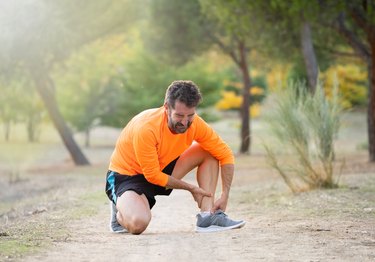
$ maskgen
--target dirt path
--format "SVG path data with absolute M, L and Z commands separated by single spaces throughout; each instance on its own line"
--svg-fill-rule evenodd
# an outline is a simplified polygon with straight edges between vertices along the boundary
M 375 261 L 375 173 L 359 175 L 346 175 L 341 179 L 348 187 L 342 189 L 310 192 L 295 196 L 288 193 L 280 180 L 272 176 L 256 178 L 246 175 L 246 172 L 239 172 L 232 194 L 232 198 L 228 212 L 233 217 L 247 220 L 247 225 L 242 229 L 216 233 L 202 234 L 194 233 L 195 215 L 196 211 L 194 203 L 188 193 L 176 190 L 170 197 L 159 197 L 153 212 L 153 219 L 148 229 L 140 236 L 110 233 L 107 228 L 109 209 L 104 197 L 98 214 L 87 219 L 77 221 L 69 226 L 69 237 L 63 241 L 56 242 L 49 249 L 26 258 L 22 261 L 193 261 L 203 260 L 208 261 Z

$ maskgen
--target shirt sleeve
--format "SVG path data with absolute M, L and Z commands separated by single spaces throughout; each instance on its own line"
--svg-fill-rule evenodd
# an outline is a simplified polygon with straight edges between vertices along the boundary
M 234 164 L 234 156 L 232 151 L 230 148 L 223 140 L 214 130 L 214 129 L 207 124 L 201 117 L 197 117 L 197 123 L 196 140 L 202 147 L 204 149 L 209 152 L 217 159 L 220 161 L 220 165 L 229 164 Z
M 157 152 L 157 140 L 155 134 L 151 128 L 140 129 L 134 136 L 133 139 L 133 144 L 136 158 L 139 164 L 142 169 L 143 174 L 148 182 L 161 186 L 166 186 L 168 179 L 168 175 L 164 173 L 160 170 L 160 167 Z

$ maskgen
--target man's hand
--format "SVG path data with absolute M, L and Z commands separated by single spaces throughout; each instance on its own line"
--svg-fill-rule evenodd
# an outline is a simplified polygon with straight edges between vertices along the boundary
M 222 193 L 220 198 L 215 201 L 213 206 L 211 210 L 212 213 L 220 209 L 220 210 L 225 211 L 228 203 L 230 189 L 232 182 L 232 181 L 234 174 L 234 165 L 232 164 L 225 164 L 221 166 L 221 170 L 222 188 Z
M 192 195 L 194 199 L 197 203 L 199 208 L 200 208 L 202 203 L 203 197 L 212 197 L 212 194 L 197 186 L 192 184 L 187 183 L 181 180 L 177 179 L 172 176 L 168 176 L 168 181 L 166 187 L 168 188 L 179 189 L 183 189 L 189 191 Z
M 211 210 L 211 213 L 213 213 L 218 210 L 226 211 L 226 207 L 228 202 L 228 196 L 222 194 L 220 198 L 216 200 Z
M 201 206 L 201 202 L 202 204 L 203 197 L 212 197 L 212 194 L 199 187 L 195 187 L 190 191 L 193 196 L 194 200 L 197 202 L 199 209 Z

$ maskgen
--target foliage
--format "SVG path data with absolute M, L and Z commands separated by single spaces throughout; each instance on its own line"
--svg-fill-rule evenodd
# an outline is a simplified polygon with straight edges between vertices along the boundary
M 293 81 L 304 81 L 308 80 L 310 84 L 316 79 L 317 67 L 321 70 L 326 70 L 335 59 L 335 51 L 344 44 L 336 34 L 332 33 L 331 22 L 327 17 L 330 14 L 321 10 L 322 3 L 318 1 L 293 0 L 291 1 L 275 0 L 269 1 L 252 1 L 252 7 L 257 17 L 258 23 L 262 24 L 262 32 L 259 38 L 261 45 L 257 46 L 257 51 L 268 57 L 271 61 L 291 65 L 293 69 L 290 73 L 289 78 Z M 310 28 L 311 38 L 306 33 L 305 28 Z M 337 5 L 337 1 L 333 3 L 330 5 Z M 311 45 L 312 49 L 306 47 Z M 318 64 L 314 63 L 316 60 Z
M 22 111 L 22 119 L 26 124 L 26 128 L 29 142 L 34 142 L 39 140 L 40 130 L 42 122 L 46 119 L 47 113 L 45 109 L 42 101 L 38 95 L 35 91 L 36 90 L 31 88 L 26 84 L 22 87 L 27 90 L 22 96 L 23 103 L 20 108 Z
M 222 99 L 217 102 L 215 106 L 218 109 L 223 111 L 230 110 L 238 110 L 241 108 L 243 97 L 236 94 L 235 92 L 231 91 L 223 91 L 222 94 Z M 252 117 L 258 117 L 260 114 L 260 103 L 256 102 L 249 107 L 249 112 Z M 250 89 L 256 92 L 262 92 L 262 89 L 261 89 L 257 87 L 252 87 L 254 88 Z
M 367 101 L 368 94 L 367 93 L 368 89 L 367 87 L 368 83 L 368 79 L 367 72 L 365 71 L 359 66 L 355 64 L 351 63 L 352 64 L 338 65 L 334 65 L 330 67 L 327 71 L 323 72 L 320 76 L 324 84 L 325 91 L 330 98 L 333 92 L 332 87 L 335 81 L 338 81 L 339 90 L 340 94 L 340 101 L 341 105 L 345 108 L 349 108 L 361 106 L 365 106 Z
M 234 91 L 223 91 L 222 94 L 222 99 L 216 104 L 216 108 L 220 110 L 228 110 L 239 109 L 242 103 L 242 97 L 237 95 Z
M 4 127 L 5 140 L 9 140 L 10 130 L 11 124 L 16 122 L 19 119 L 20 111 L 16 109 L 21 105 L 20 96 L 21 93 L 18 87 L 13 85 L 8 82 L 1 81 L 0 87 L 2 91 L 2 95 L 0 97 L 0 105 L 1 103 L 0 112 L 0 121 L 3 123 Z
M 126 45 L 124 43 L 124 36 L 120 35 L 104 38 L 86 46 L 77 52 L 65 63 L 64 67 L 55 68 L 54 77 L 57 88 L 58 100 L 61 106 L 61 110 L 66 120 L 74 126 L 76 130 L 88 132 L 96 125 L 111 122 L 116 122 L 116 117 L 115 113 L 118 105 L 122 103 L 123 89 L 120 82 L 113 78 L 122 72 L 122 63 L 128 54 Z M 107 118 L 111 119 L 109 122 Z
M 0 81 L 0 88 L 2 91 L 2 95 L 0 98 L 0 122 L 2 122 L 4 126 L 4 130 L 5 140 L 9 140 L 10 136 L 11 125 L 18 122 L 25 122 L 29 141 L 33 142 L 38 139 L 39 127 L 46 114 L 45 110 L 41 101 L 34 89 L 29 87 L 30 83 L 29 79 L 25 76 L 21 76 L 21 72 L 18 72 L 18 79 L 8 78 L 9 79 L 2 78 Z
M 205 57 L 198 58 L 180 67 L 176 67 L 172 65 L 165 63 L 146 51 L 140 49 L 133 59 L 126 60 L 123 65 L 124 71 L 118 78 L 123 84 L 125 100 L 121 107 L 122 116 L 124 123 L 139 112 L 145 109 L 149 108 L 162 106 L 164 102 L 164 97 L 166 89 L 172 81 L 181 79 L 194 81 L 200 88 L 203 95 L 203 102 L 199 108 L 207 108 L 213 105 L 217 100 L 219 90 L 220 80 L 224 77 L 220 71 L 218 72 Z
M 243 97 L 241 93 L 242 91 L 242 83 L 234 81 L 224 80 L 221 95 L 221 99 L 216 103 L 215 107 L 220 110 L 240 110 L 241 106 L 243 102 Z M 258 117 L 260 113 L 260 105 L 264 99 L 266 94 L 266 81 L 264 77 L 259 76 L 253 78 L 253 85 L 250 89 L 251 98 L 249 110 L 251 117 Z
M 160 59 L 173 65 L 182 65 L 190 61 L 197 55 L 201 54 L 208 49 L 210 42 L 204 33 L 205 27 L 210 26 L 208 21 L 204 21 L 201 15 L 201 8 L 199 2 L 196 0 L 184 1 L 186 0 L 159 0 L 150 2 L 150 16 L 148 22 L 148 29 L 145 34 L 145 45 L 147 50 L 152 53 Z
M 290 70 L 290 65 L 288 64 L 276 64 L 267 72 L 266 77 L 267 86 L 270 92 L 273 92 L 288 84 L 288 74 Z
M 235 44 L 237 40 L 251 39 L 253 43 L 262 38 L 261 31 L 261 23 L 257 23 L 258 16 L 254 9 L 254 5 L 251 1 L 235 0 L 231 1 L 221 0 L 199 0 L 200 4 L 202 7 L 202 14 L 210 21 L 214 22 L 216 25 L 216 34 L 225 36 L 228 44 Z
M 147 108 L 158 107 L 163 104 L 165 90 L 172 81 L 179 79 L 189 79 L 197 83 L 203 94 L 204 99 L 200 108 L 206 108 L 212 106 L 218 99 L 218 87 L 226 72 L 222 67 L 214 65 L 208 57 L 213 56 L 217 57 L 217 53 L 209 53 L 179 67 L 164 62 L 145 50 L 137 28 L 125 35 L 115 35 L 95 42 L 85 47 L 75 54 L 65 64 L 54 71 L 54 78 L 57 85 L 59 103 L 66 119 L 79 131 L 89 131 L 95 124 L 107 125 L 121 127 L 137 113 Z
M 275 141 L 270 141 L 264 144 L 269 164 L 276 169 L 293 192 L 298 192 L 322 187 L 331 188 L 336 186 L 336 181 L 334 181 L 334 141 L 339 129 L 339 115 L 340 109 L 338 102 L 337 85 L 332 100 L 327 100 L 321 86 L 318 87 L 314 96 L 308 93 L 305 85 L 300 83 L 290 83 L 287 88 L 278 92 L 275 101 L 276 107 L 272 113 L 266 118 Z M 279 144 L 282 152 L 278 152 L 274 145 Z
M 54 64 L 65 59 L 76 49 L 99 38 L 103 37 L 127 26 L 131 20 L 135 20 L 138 16 L 137 7 L 140 7 L 141 0 L 135 3 L 127 0 L 115 1 L 111 0 L 79 2 L 73 0 L 51 1 L 19 0 L 21 1 L 1 1 L 0 6 L 1 13 L 0 20 L 0 25 L 2 29 L 0 35 L 0 73 L 7 75 L 11 74 L 14 68 L 23 67 L 29 74 L 47 110 L 74 162 L 78 165 L 87 165 L 89 162 L 75 141 L 59 110 L 54 94 L 54 83 L 51 78 L 50 71 Z
M 49 65 L 61 60 L 69 56 L 71 52 L 79 47 L 96 39 L 110 34 L 115 29 L 123 28 L 133 19 L 137 16 L 140 6 L 128 0 L 115 1 L 111 0 L 80 2 L 74 0 L 50 1 L 20 0 L 22 1 L 1 1 L 0 5 L 1 13 L 0 25 L 2 29 L 0 36 L 0 65 L 3 69 L 12 64 L 18 64 L 22 61 L 27 66 L 36 66 Z
M 339 59 L 326 70 L 320 73 L 319 78 L 323 84 L 323 87 L 327 96 L 331 98 L 333 91 L 332 87 L 336 84 L 335 82 L 337 79 L 340 96 L 340 103 L 343 108 L 362 107 L 366 105 L 368 95 L 367 94 L 368 77 L 367 73 L 361 65 L 352 61 L 343 59 Z M 270 93 L 272 93 L 282 86 L 284 86 L 290 81 L 303 81 L 305 72 L 295 65 L 281 64 L 279 65 L 275 65 L 266 75 L 267 83 Z

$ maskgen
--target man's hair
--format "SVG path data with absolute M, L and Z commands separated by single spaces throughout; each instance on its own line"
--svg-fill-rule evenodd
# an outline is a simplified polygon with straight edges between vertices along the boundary
M 198 87 L 194 82 L 185 80 L 179 80 L 171 83 L 166 92 L 165 98 L 164 102 L 174 109 L 175 107 L 175 103 L 178 99 L 178 101 L 183 103 L 188 107 L 193 108 L 191 107 L 195 107 L 201 102 L 202 98 L 200 91 Z

